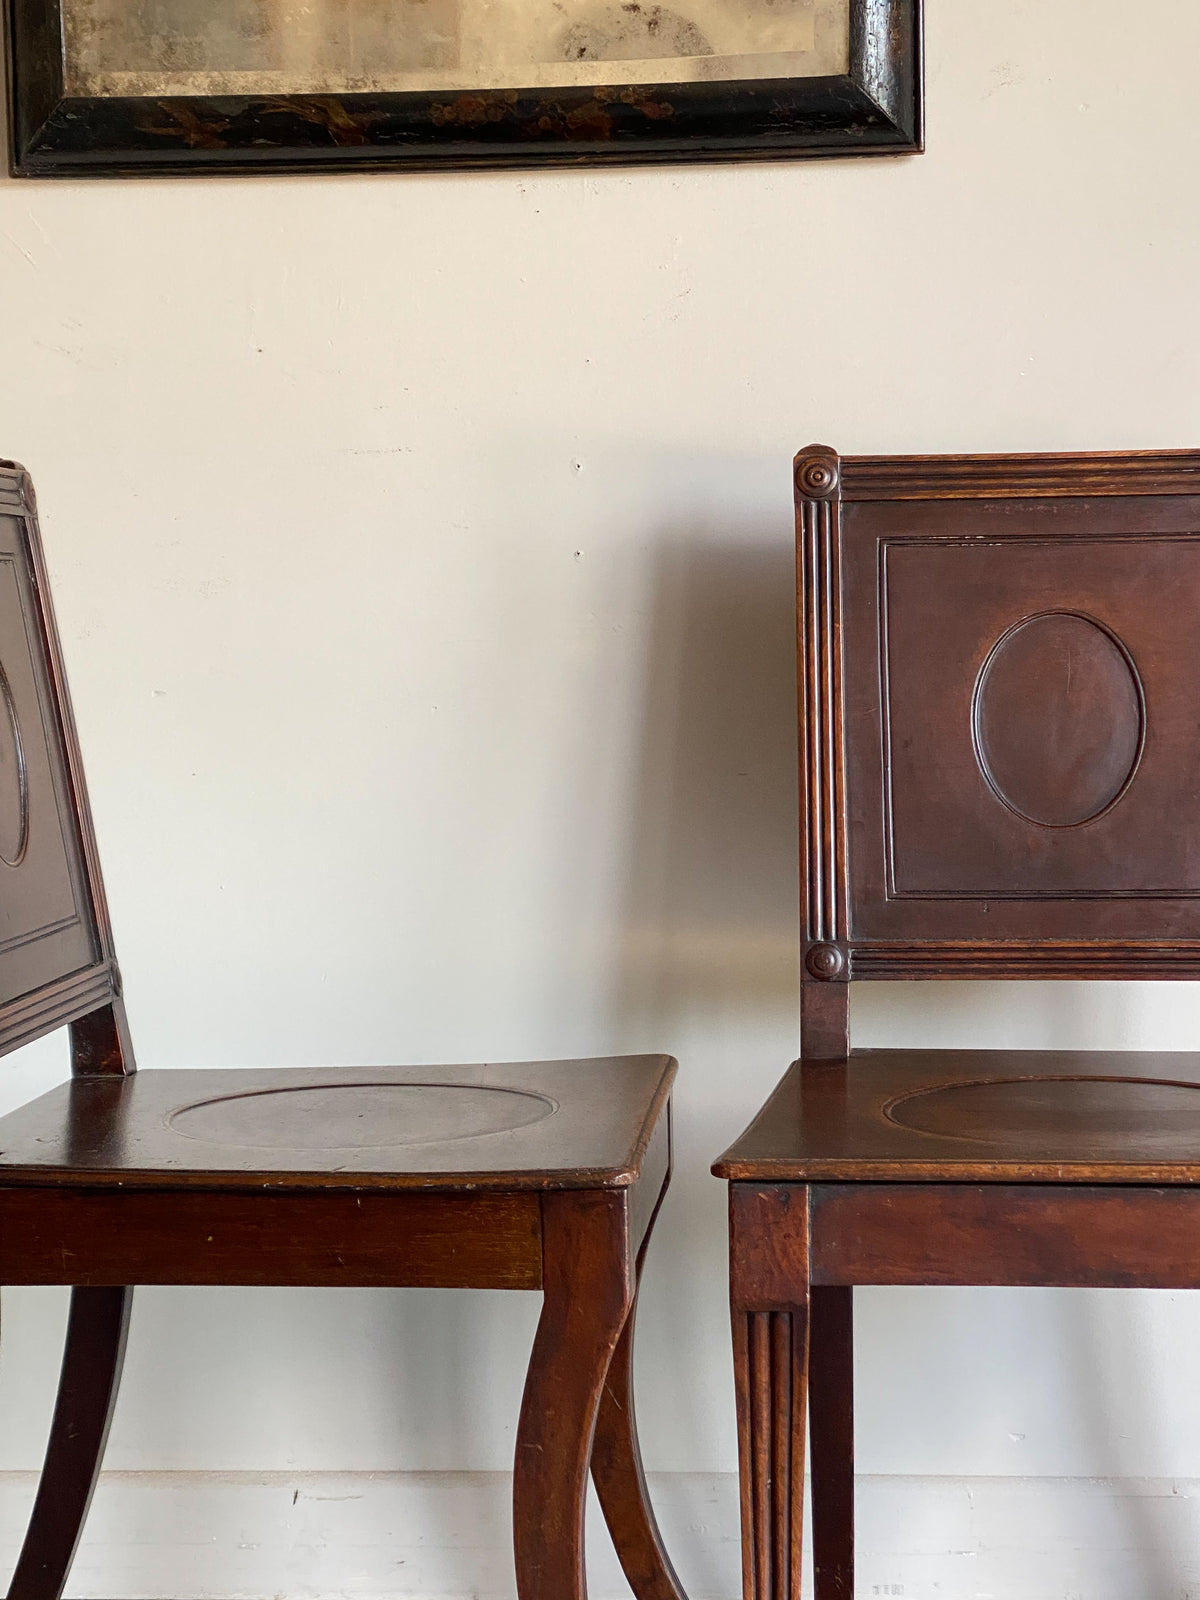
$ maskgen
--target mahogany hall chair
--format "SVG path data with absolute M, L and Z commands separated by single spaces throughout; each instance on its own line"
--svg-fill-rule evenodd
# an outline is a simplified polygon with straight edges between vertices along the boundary
M 0 1053 L 68 1024 L 72 1079 L 0 1121 L 0 1283 L 72 1285 L 64 1364 L 44 1469 L 9 1600 L 58 1600 L 96 1481 L 119 1378 L 134 1283 L 196 1285 L 435 1286 L 540 1289 L 544 1297 L 517 1431 L 514 1500 L 516 1562 L 520 1600 L 584 1600 L 583 1514 L 589 1467 L 620 1558 L 638 1600 L 683 1600 L 647 1503 L 636 1434 L 630 1370 L 635 1302 L 644 1250 L 671 1171 L 669 1097 L 675 1062 L 662 1056 L 457 1067 L 146 1071 L 135 1074 L 89 809 L 27 475 L 0 463 Z
M 1200 1286 L 1200 1052 L 850 1049 L 847 985 L 855 979 L 1198 979 L 1200 964 L 1200 453 L 846 459 L 815 445 L 796 458 L 800 712 L 803 803 L 801 1057 L 714 1171 L 730 1181 L 731 1293 L 739 1423 L 745 1600 L 795 1600 L 799 1594 L 805 1403 L 812 1454 L 813 1544 L 817 1600 L 849 1600 L 853 1593 L 852 1293 L 854 1284 Z

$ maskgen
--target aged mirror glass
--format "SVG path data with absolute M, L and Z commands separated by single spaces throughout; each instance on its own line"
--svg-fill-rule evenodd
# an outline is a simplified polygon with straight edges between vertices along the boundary
M 203 0 L 64 0 L 65 78 L 68 91 L 83 96 L 229 95 L 242 93 L 331 94 L 604 86 L 611 83 L 720 81 L 823 76 L 846 72 L 849 58 L 849 12 L 844 0 L 681 0 L 673 6 L 613 0 Z

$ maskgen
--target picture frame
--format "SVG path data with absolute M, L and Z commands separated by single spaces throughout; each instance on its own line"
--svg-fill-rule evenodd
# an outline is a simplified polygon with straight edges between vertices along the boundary
M 520 0 L 4 0 L 9 80 L 9 171 L 22 178 L 300 171 L 420 170 L 623 164 L 918 152 L 922 147 L 922 0 Z

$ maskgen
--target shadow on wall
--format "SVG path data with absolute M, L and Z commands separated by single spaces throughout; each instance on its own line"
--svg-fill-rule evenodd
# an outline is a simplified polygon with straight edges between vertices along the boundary
M 798 889 L 794 557 L 790 537 L 744 534 L 734 540 L 693 522 L 663 541 L 649 635 L 640 773 L 633 797 L 628 904 L 618 1009 L 626 1018 L 659 1024 L 664 1036 L 686 1012 L 735 1014 L 740 1008 L 795 1009 L 798 1001 Z
M 794 1052 L 798 1002 L 794 559 L 785 500 L 783 517 L 752 523 L 735 505 L 719 527 L 713 513 L 670 526 L 660 540 L 650 587 L 639 752 L 628 794 L 628 877 L 612 1006 L 619 1036 L 640 1048 L 668 1048 L 680 1057 L 674 1180 L 650 1263 L 639 1338 L 640 1420 L 653 1467 L 655 1439 L 672 1438 L 675 1463 L 731 1461 L 734 1432 L 726 1285 L 725 1187 L 710 1176 L 709 1166 L 772 1086 Z M 696 1570 L 696 1549 L 676 1551 L 686 1583 L 699 1593 L 721 1593 L 730 1573 Z

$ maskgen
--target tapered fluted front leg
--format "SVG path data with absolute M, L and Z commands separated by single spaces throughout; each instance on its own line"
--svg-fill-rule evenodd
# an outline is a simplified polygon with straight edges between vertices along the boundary
M 558 1191 L 543 1197 L 543 1307 L 531 1356 L 518 1428 L 514 1480 L 514 1537 L 519 1600 L 586 1600 L 584 1521 L 587 1477 L 601 1392 L 632 1304 L 634 1282 L 625 1191 Z
M 635 1295 L 603 1386 L 592 1453 L 591 1473 L 619 1560 L 637 1600 L 687 1600 L 662 1542 L 645 1483 L 635 1413 L 632 1365 L 637 1301 Z M 657 1206 L 638 1253 L 637 1276 L 640 1285 L 643 1263 L 657 1213 Z
M 8 1593 L 10 1600 L 59 1600 L 77 1547 L 100 1468 L 120 1378 L 133 1295 L 132 1288 L 80 1287 L 73 1288 L 59 1389 L 44 1466 L 29 1526 Z
M 807 1190 L 801 1186 L 761 1186 L 733 1183 L 730 1198 L 731 1309 L 738 1422 L 744 1600 L 800 1600 L 805 1417 L 809 1324 L 809 1294 L 807 1236 Z
M 808 1397 L 811 1456 L 813 1543 L 816 1600 L 854 1600 L 853 1288 L 846 1286 L 824 1286 L 812 1288 Z

